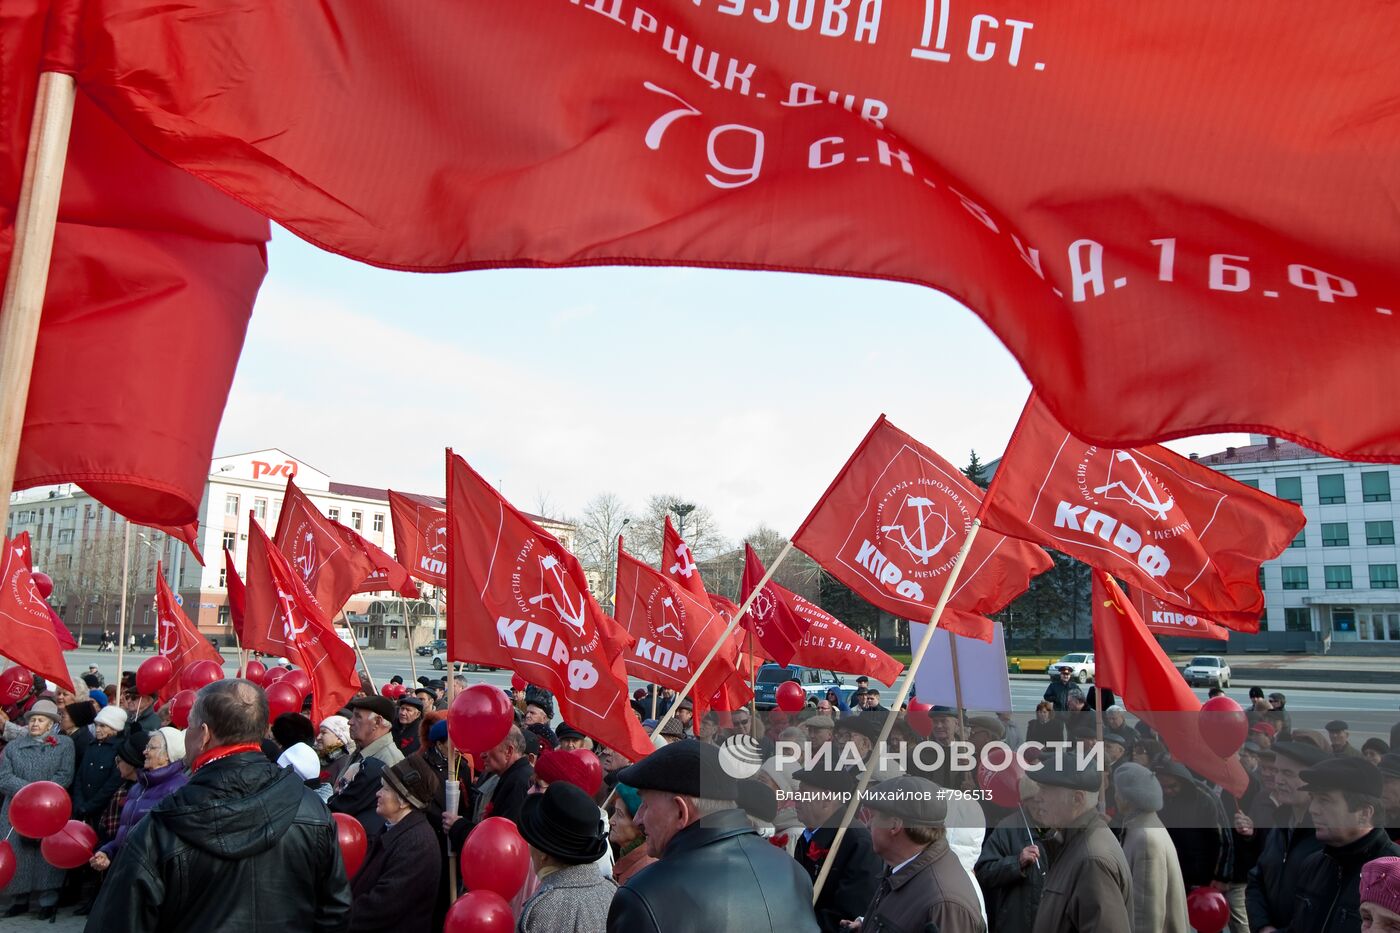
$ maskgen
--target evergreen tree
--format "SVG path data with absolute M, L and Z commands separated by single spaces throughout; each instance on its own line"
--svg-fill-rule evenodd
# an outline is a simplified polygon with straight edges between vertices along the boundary
M 970 453 L 970 459 L 968 465 L 961 472 L 972 482 L 983 489 L 987 488 L 988 484 L 983 477 L 983 473 L 984 465 L 980 459 L 974 448 Z

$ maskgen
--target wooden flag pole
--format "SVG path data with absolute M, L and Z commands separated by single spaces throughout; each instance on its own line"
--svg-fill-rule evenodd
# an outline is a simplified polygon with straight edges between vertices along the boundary
M 45 296 L 76 93 L 73 76 L 45 71 L 39 77 L 23 176 L 15 216 L 13 249 L 0 308 L 0 529 L 6 527 Z
M 966 725 L 957 646 L 957 636 L 950 632 L 949 636 L 950 656 L 955 692 L 955 702 L 958 715 L 960 738 L 966 738 Z
M 753 641 L 754 637 L 751 627 L 747 635 L 751 685 L 750 719 L 751 725 L 757 721 L 756 697 L 757 677 L 757 670 L 755 664 Z
M 1095 719 L 1096 749 L 1100 755 L 1104 754 L 1104 739 L 1102 701 L 1102 692 L 1095 683 L 1094 687 L 1095 701 L 1094 707 Z M 1098 808 L 1100 813 L 1106 812 L 1108 770 L 1105 766 L 1101 771 L 1101 784 L 1098 803 Z
M 374 686 L 373 677 L 362 651 L 358 643 L 358 639 L 346 612 L 342 609 L 339 615 L 341 621 L 345 626 L 351 637 L 351 643 L 359 660 L 366 678 L 364 685 L 370 695 L 379 693 Z
M 406 598 L 401 596 L 402 614 L 404 624 L 411 670 L 411 676 L 414 682 L 417 683 L 418 677 L 416 669 L 416 660 L 415 647 L 413 641 L 413 637 L 412 626 L 409 621 L 409 615 Z
M 914 677 L 928 649 L 981 524 L 979 517 L 973 521 L 954 562 L 927 627 L 907 669 L 908 675 L 896 694 L 853 795 L 844 812 L 839 826 L 814 884 L 813 903 L 817 900 L 836 859 L 836 855 L 868 785 L 902 706 L 907 699 L 913 685 Z
M 130 541 L 130 522 L 126 521 L 125 526 L 122 571 L 121 600 L 119 611 L 119 628 L 116 663 L 117 664 L 116 677 L 119 687 L 119 697 L 120 697 L 122 670 L 126 637 L 127 600 L 128 596 Z
M 459 775 L 458 758 L 453 743 L 449 727 L 447 759 L 449 779 L 445 788 L 445 812 L 460 818 L 461 789 Z M 451 853 L 449 844 L 449 866 L 450 902 L 455 902 L 458 896 L 458 855 Z M 449 703 L 449 714 L 458 692 L 455 667 L 449 653 L 447 667 L 448 673 L 447 680 Z M 440 620 L 444 618 L 446 613 L 438 602 L 438 616 Z

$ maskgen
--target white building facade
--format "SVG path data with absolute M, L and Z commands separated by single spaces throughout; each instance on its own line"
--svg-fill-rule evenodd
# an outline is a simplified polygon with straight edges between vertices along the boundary
M 1303 532 L 1281 556 L 1262 567 L 1267 612 L 1260 629 L 1270 647 L 1293 647 L 1342 653 L 1400 653 L 1400 551 L 1396 544 L 1396 529 L 1400 522 L 1400 467 L 1335 460 L 1291 442 L 1251 435 L 1251 445 L 1196 457 L 1197 461 L 1270 494 L 1300 504 L 1308 520 Z
M 204 634 L 222 645 L 233 645 L 223 549 L 231 551 L 238 574 L 245 577 L 250 515 L 272 536 L 275 532 L 288 477 L 299 487 L 322 513 L 352 529 L 391 555 L 395 553 L 392 522 L 385 489 L 334 482 L 329 475 L 281 450 L 275 448 L 215 458 L 199 507 L 199 547 L 207 564 L 201 567 L 182 542 L 144 526 L 131 526 L 126 590 L 127 630 L 143 644 L 152 641 L 157 560 L 161 561 L 166 580 L 181 600 L 185 612 Z M 127 540 L 125 520 L 73 484 L 22 491 L 12 495 L 6 537 L 30 532 L 35 569 L 48 572 L 55 582 L 52 604 L 81 643 L 98 644 L 104 632 L 115 634 L 119 625 L 122 559 Z M 438 610 L 443 594 L 424 584 L 422 601 L 407 601 L 392 593 L 356 594 L 344 608 L 362 645 L 388 649 L 408 648 L 404 619 L 413 621 L 415 644 L 439 632 Z M 575 528 L 567 523 L 531 516 L 572 551 Z

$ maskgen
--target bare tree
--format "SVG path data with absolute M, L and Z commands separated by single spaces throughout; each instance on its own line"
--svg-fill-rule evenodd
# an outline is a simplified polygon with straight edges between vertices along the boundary
M 743 545 L 701 561 L 700 571 L 709 590 L 739 601 L 742 597 L 741 588 L 745 557 Z M 795 551 L 787 556 L 775 572 L 773 578 L 777 583 L 820 605 L 821 585 L 824 571 L 804 553 Z M 745 540 L 765 567 L 771 566 L 788 543 L 788 538 L 766 524 L 760 524 L 745 536 Z
M 629 524 L 626 545 L 629 552 L 653 566 L 660 566 L 665 517 L 669 514 L 697 560 L 703 560 L 727 550 L 730 545 L 720 532 L 709 508 L 683 496 L 672 494 L 651 495 L 642 514 Z
M 632 550 L 630 535 L 634 515 L 623 501 L 612 492 L 598 494 L 586 504 L 582 514 L 575 522 L 577 533 L 575 553 L 586 569 L 595 570 L 603 575 L 604 593 L 611 593 L 616 570 L 616 550 L 618 534 L 628 534 L 626 546 Z

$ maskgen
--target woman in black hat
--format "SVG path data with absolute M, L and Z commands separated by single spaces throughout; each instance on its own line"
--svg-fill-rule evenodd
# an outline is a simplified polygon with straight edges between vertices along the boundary
M 541 883 L 537 892 L 524 905 L 517 926 L 518 933 L 580 933 L 605 929 L 616 884 L 601 875 L 593 863 L 607 850 L 608 840 L 598 806 L 588 794 L 572 784 L 556 781 L 543 793 L 526 797 L 518 829 L 530 848 L 532 864 Z
M 375 812 L 388 823 L 384 831 L 373 837 L 361 869 L 352 880 L 351 933 L 370 933 L 391 929 L 399 933 L 430 933 L 441 928 L 446 909 L 446 867 L 445 844 L 436 826 L 440 819 L 440 811 L 430 815 L 436 808 L 435 801 L 440 795 L 440 782 L 431 767 L 418 755 L 384 769 Z

